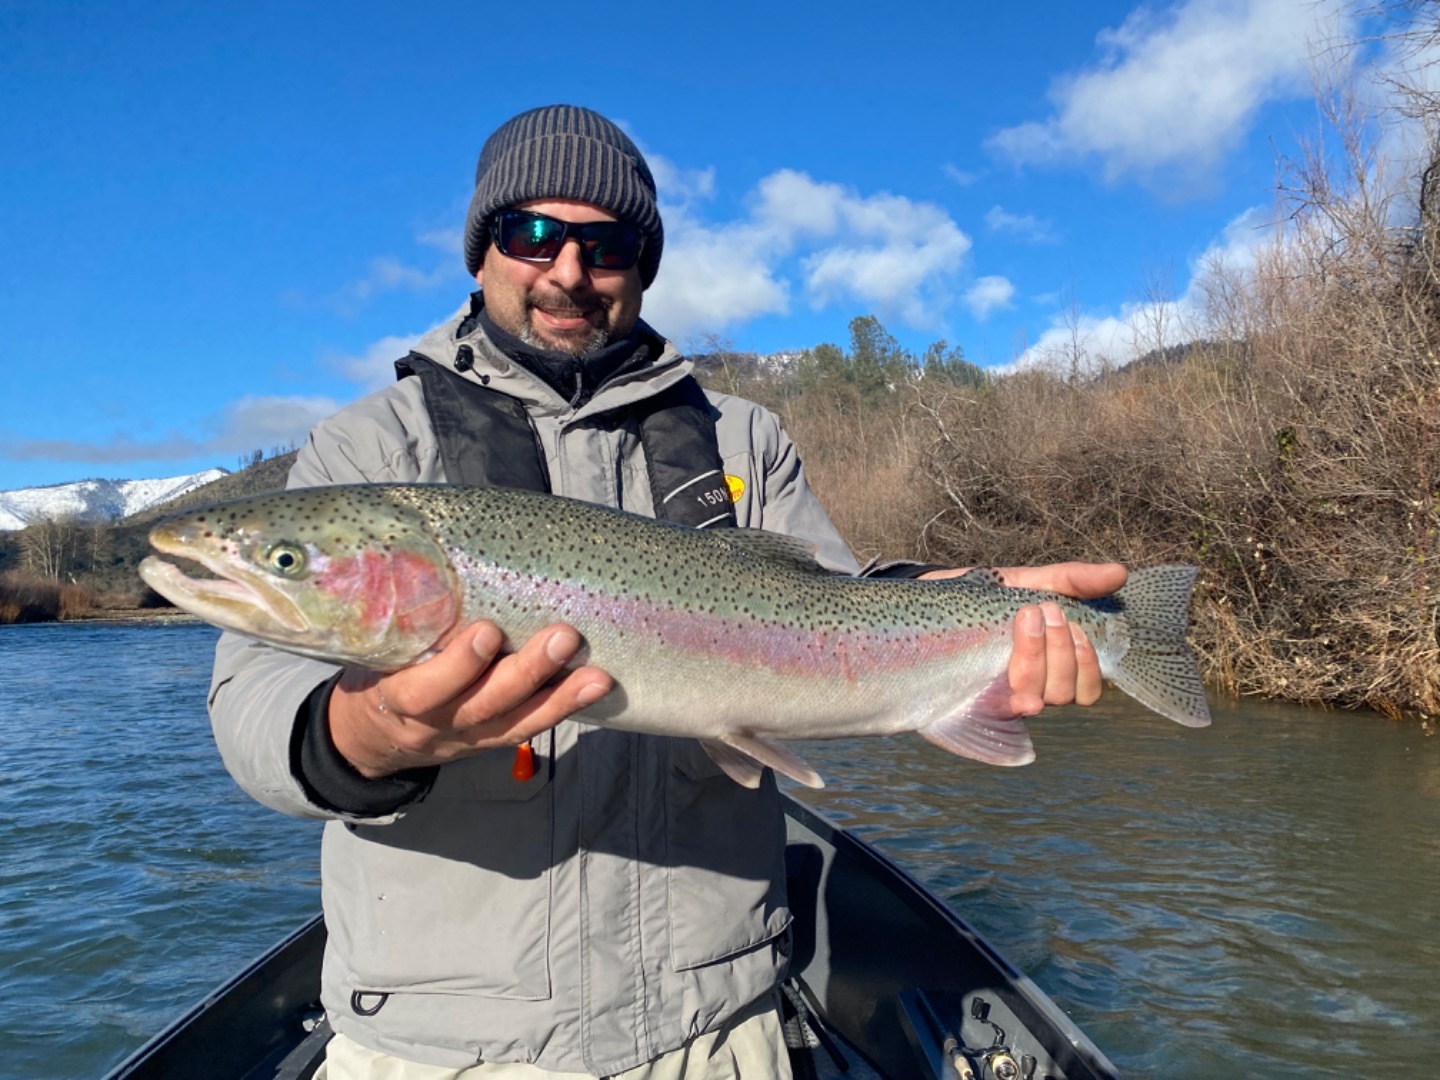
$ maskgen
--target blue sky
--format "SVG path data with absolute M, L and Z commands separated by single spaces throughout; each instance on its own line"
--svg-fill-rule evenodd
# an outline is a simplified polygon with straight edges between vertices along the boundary
M 1183 0 L 1143 7 L 1113 0 L 1020 4 L 714 3 L 375 3 L 0 0 L 0 490 L 92 477 L 137 478 L 188 473 L 302 439 L 312 421 L 389 380 L 389 363 L 462 303 L 470 288 L 458 245 L 479 147 L 496 125 L 525 108 L 562 101 L 591 106 L 621 123 L 649 155 L 661 185 L 667 253 L 642 314 L 684 347 L 717 333 L 738 349 L 767 352 L 845 340 L 852 317 L 873 313 L 909 348 L 943 338 L 982 365 L 1012 365 L 1077 329 L 1111 335 L 1147 303 L 1184 300 L 1206 253 L 1247 248 L 1273 223 L 1277 159 L 1318 129 L 1308 61 L 1317 41 L 1359 29 L 1325 0 Z

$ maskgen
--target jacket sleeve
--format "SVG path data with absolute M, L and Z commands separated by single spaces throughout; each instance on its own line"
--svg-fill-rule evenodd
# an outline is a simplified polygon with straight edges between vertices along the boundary
M 213 733 L 224 763 L 241 788 L 262 804 L 293 816 L 317 819 L 341 818 L 378 824 L 395 819 L 396 813 L 348 813 L 331 806 L 306 779 L 300 760 L 307 752 L 304 735 L 313 704 L 310 697 L 341 670 L 335 665 L 301 657 L 226 631 L 217 644 L 209 703 Z M 364 400 L 318 426 L 302 448 L 288 478 L 287 487 L 323 486 L 340 483 L 429 479 L 404 414 L 414 389 L 401 386 Z
M 262 804 L 296 817 L 321 819 L 342 816 L 313 796 L 301 780 L 294 764 L 300 751 L 298 719 L 311 693 L 334 676 L 339 668 L 319 661 L 298 657 L 228 631 L 217 642 L 209 705 L 213 734 L 226 767 L 241 788 Z

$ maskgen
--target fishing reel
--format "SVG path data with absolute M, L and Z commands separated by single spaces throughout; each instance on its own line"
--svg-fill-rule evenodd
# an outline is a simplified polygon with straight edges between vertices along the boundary
M 979 1072 L 973 1071 L 970 1077 L 960 1072 L 960 1080 L 1029 1080 L 1034 1080 L 1037 1061 L 1027 1053 L 1017 1057 L 1009 1047 L 1004 1028 L 989 1018 L 989 1002 L 977 995 L 971 1002 L 971 1018 L 987 1025 L 995 1032 L 995 1041 L 983 1050 L 970 1052 L 978 1060 Z
M 952 1051 L 952 1063 L 959 1080 L 1023 1080 L 1034 1075 L 1035 1059 L 1025 1054 L 1019 1062 L 1008 1049 L 988 1050 L 978 1055 L 978 1067 L 974 1057 L 957 1046 Z
M 900 992 L 901 1019 L 914 1045 L 928 1065 L 924 1080 L 1054 1080 L 1064 1074 L 1002 1000 L 974 994 L 961 996 L 915 988 Z
M 999 1025 L 990 1020 L 990 1004 L 978 996 L 971 1003 L 971 1017 L 992 1029 L 994 1037 L 991 1046 L 979 1050 L 967 1047 L 952 1035 L 945 1040 L 943 1047 L 959 1080 L 1036 1080 L 1037 1059 L 1029 1054 L 1021 1054 L 1017 1057 L 1008 1044 L 1006 1033 Z

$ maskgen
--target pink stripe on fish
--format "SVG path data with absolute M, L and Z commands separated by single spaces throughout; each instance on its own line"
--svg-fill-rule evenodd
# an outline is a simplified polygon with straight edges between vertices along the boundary
M 524 608 L 538 608 L 579 627 L 601 623 L 624 633 L 656 638 L 666 646 L 693 655 L 710 656 L 737 664 L 760 664 L 772 673 L 828 677 L 852 683 L 861 675 L 899 671 L 965 651 L 1008 632 L 1008 625 L 936 630 L 833 628 L 810 632 L 780 623 L 744 620 L 660 605 L 640 599 L 614 596 L 582 586 L 501 572 L 488 575 L 488 587 Z

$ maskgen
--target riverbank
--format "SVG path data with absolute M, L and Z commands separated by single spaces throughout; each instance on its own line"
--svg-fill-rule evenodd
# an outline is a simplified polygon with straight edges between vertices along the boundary
M 196 616 L 172 607 L 136 606 L 69 606 L 57 611 L 52 606 L 25 605 L 6 605 L 0 602 L 0 626 L 14 626 L 47 624 L 108 623 L 169 625 L 199 624 L 204 621 Z
M 96 609 L 75 614 L 63 620 L 55 620 L 60 622 L 178 625 L 203 624 L 204 620 L 187 612 L 172 608 L 114 608 L 110 609 Z

